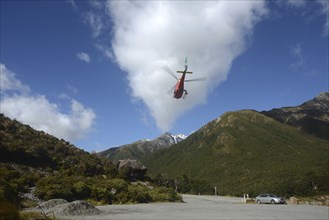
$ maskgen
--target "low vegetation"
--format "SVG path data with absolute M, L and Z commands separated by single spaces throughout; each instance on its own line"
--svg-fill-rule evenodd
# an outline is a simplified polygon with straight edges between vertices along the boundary
M 153 177 L 155 185 L 160 186 L 162 186 L 173 189 L 177 192 L 184 194 L 196 194 L 209 195 L 213 195 L 214 193 L 214 187 L 204 180 L 198 179 L 191 179 L 186 176 L 186 175 L 171 177 L 165 174 L 159 174 Z

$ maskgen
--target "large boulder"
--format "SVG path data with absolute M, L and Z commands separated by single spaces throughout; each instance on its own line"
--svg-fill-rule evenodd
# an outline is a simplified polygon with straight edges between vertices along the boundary
M 298 199 L 295 197 L 290 197 L 289 202 L 289 203 L 293 205 L 297 205 L 298 203 Z
M 121 174 L 123 178 L 128 179 L 131 181 L 142 180 L 144 180 L 145 175 L 147 171 L 147 169 L 140 161 L 136 160 L 127 159 L 125 160 L 119 160 L 118 169 Z
M 43 210 L 50 209 L 51 209 L 57 206 L 58 205 L 67 203 L 69 202 L 64 199 L 52 199 L 45 202 L 43 202 L 37 206 Z
M 26 209 L 25 211 L 29 212 L 30 211 L 43 213 L 43 215 L 52 216 L 52 215 L 59 216 L 72 216 L 81 215 L 85 216 L 90 215 L 97 215 L 101 214 L 101 211 L 88 202 L 84 201 L 76 200 L 78 201 L 69 202 L 63 199 L 51 199 L 51 200 L 44 202 L 40 204 L 36 207 L 32 209 Z
M 79 201 L 74 201 L 70 203 L 62 204 L 55 207 L 54 214 L 60 216 L 66 216 L 85 215 L 97 215 L 101 213 L 102 212 L 91 204 L 85 201 L 83 201 L 77 200 Z

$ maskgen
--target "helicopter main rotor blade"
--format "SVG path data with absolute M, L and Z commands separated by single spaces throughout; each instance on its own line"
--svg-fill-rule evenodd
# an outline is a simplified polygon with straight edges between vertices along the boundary
M 205 77 L 201 77 L 203 78 L 197 78 L 193 79 L 185 80 L 185 82 L 200 81 L 205 81 L 208 79 Z
M 174 86 L 167 91 L 167 95 L 168 93 L 169 95 L 173 93 L 176 86 L 175 84 Z
M 177 76 L 173 73 L 173 70 L 172 72 L 168 66 L 163 66 L 162 69 L 164 70 L 170 75 L 177 80 L 178 80 Z

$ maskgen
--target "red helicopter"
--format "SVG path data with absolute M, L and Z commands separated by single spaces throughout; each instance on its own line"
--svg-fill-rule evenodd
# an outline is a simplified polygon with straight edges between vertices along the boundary
M 181 78 L 178 79 L 172 71 L 166 66 L 163 67 L 164 70 L 173 77 L 177 80 L 177 82 L 175 86 L 168 91 L 168 92 L 172 93 L 173 90 L 173 98 L 179 99 L 181 98 L 185 99 L 188 93 L 187 90 L 184 89 L 184 82 L 199 81 L 205 81 L 206 79 L 206 77 L 198 78 L 187 80 L 185 80 L 186 73 L 187 74 L 192 74 L 192 72 L 189 72 L 187 71 L 188 67 L 187 61 L 187 57 L 186 56 L 185 63 L 185 70 L 183 71 L 177 71 L 177 73 L 182 73 L 182 74 Z

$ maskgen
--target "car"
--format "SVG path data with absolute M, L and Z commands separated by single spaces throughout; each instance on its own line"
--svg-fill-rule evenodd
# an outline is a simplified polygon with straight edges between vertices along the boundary
M 276 204 L 285 204 L 285 200 L 284 199 L 273 194 L 260 194 L 260 195 L 256 197 L 255 201 L 259 204 L 265 203 Z

